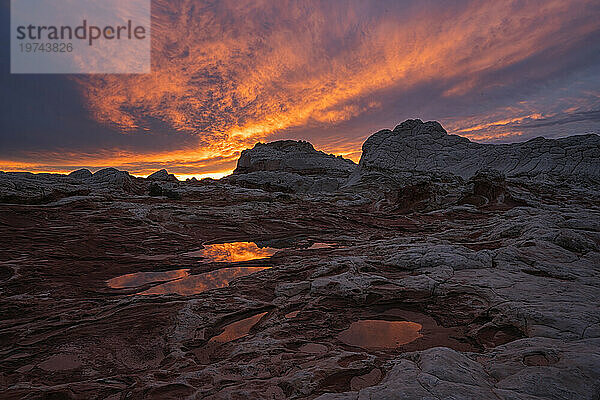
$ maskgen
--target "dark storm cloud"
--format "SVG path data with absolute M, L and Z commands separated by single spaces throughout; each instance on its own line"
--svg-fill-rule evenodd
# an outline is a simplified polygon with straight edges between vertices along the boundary
M 559 116 L 555 116 L 547 118 L 541 118 L 535 122 L 523 124 L 519 125 L 523 129 L 527 129 L 545 127 L 550 127 L 558 125 L 563 125 L 572 123 L 577 122 L 588 121 L 593 122 L 600 123 L 600 110 L 594 110 L 592 111 L 582 112 L 578 112 L 567 115 Z

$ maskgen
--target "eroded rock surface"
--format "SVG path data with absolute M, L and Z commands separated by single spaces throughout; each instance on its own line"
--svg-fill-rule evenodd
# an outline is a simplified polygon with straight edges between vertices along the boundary
M 237 167 L 227 181 L 235 184 L 253 188 L 259 188 L 270 191 L 278 191 L 292 193 L 305 193 L 328 192 L 336 191 L 356 168 L 356 164 L 350 160 L 315 150 L 311 143 L 303 141 L 283 140 L 265 144 L 257 143 L 254 148 L 243 151 L 238 161 Z
M 1 173 L 0 215 L 0 340 L 0 398 L 122 399 L 521 399 L 598 399 L 600 384 L 600 189 L 590 180 L 515 179 L 505 170 L 478 168 L 468 177 L 442 173 L 420 181 L 389 181 L 378 198 L 369 178 L 333 191 L 299 192 L 243 187 L 228 179 L 178 182 L 136 178 L 115 170 L 70 176 Z M 376 324 L 382 347 L 360 336 L 370 321 L 406 321 L 407 332 L 398 331 L 397 324 Z M 437 124 L 422 124 L 417 136 L 440 134 Z M 274 170 L 243 173 L 238 176 L 256 173 L 307 175 Z M 244 272 L 227 276 L 228 283 L 214 281 L 226 271 Z M 162 192 L 150 195 L 155 184 Z M 242 242 L 218 247 L 213 244 Z
M 325 175 L 345 177 L 355 169 L 356 165 L 353 161 L 315 150 L 311 143 L 304 141 L 282 140 L 264 144 L 259 142 L 252 149 L 244 150 L 239 158 L 237 166 L 233 173 L 240 174 L 262 171 L 272 171 L 296 173 L 302 175 Z
M 173 175 L 175 174 L 169 174 L 167 170 L 166 169 L 162 169 L 160 170 L 155 172 L 151 174 L 147 177 L 148 180 L 155 181 L 176 182 L 178 182 L 178 179 Z
M 510 177 L 525 176 L 529 178 L 540 176 L 544 178 L 553 177 L 565 178 L 592 179 L 596 181 L 600 180 L 600 136 L 591 134 L 575 136 L 559 139 L 546 139 L 539 137 L 522 143 L 504 144 L 485 144 L 475 143 L 461 136 L 447 134 L 446 130 L 437 122 L 426 122 L 416 119 L 403 122 L 392 130 L 382 130 L 370 136 L 363 145 L 363 153 L 359 166 L 361 171 L 384 170 L 410 175 L 421 172 L 441 172 L 450 173 L 466 178 L 473 176 L 477 170 L 484 168 L 495 169 Z

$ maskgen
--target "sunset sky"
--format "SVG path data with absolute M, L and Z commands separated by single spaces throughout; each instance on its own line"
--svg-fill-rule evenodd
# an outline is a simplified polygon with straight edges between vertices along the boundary
M 9 44 L 10 13 L 8 0 L 2 0 L 0 10 L 2 22 L 0 69 L 1 101 L 0 170 L 66 172 L 83 167 L 95 170 L 109 165 L 142 176 L 164 167 L 180 177 L 220 176 L 233 170 L 240 151 L 257 143 L 282 139 L 308 139 L 317 149 L 359 160 L 362 141 L 379 129 L 390 128 L 409 117 L 440 121 L 448 131 L 482 142 L 513 142 L 543 135 L 548 138 L 587 133 L 600 133 L 600 1 L 468 1 L 390 0 L 322 1 L 158 0 L 152 2 L 152 73 L 143 75 L 10 75 Z

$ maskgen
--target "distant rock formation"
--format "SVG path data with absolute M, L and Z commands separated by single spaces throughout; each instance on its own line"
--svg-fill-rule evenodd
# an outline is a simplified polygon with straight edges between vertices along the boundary
M 357 167 L 355 163 L 342 157 L 315 150 L 311 143 L 304 141 L 282 140 L 265 144 L 261 143 L 256 144 L 252 149 L 244 150 L 239 158 L 237 166 L 232 175 L 224 179 L 227 182 L 251 188 L 259 188 L 269 191 L 278 191 L 292 193 L 304 193 L 329 192 L 337 190 Z
M 73 171 L 67 175 L 69 177 L 75 179 L 81 180 L 86 179 L 92 177 L 92 172 L 87 169 L 83 168 L 75 171 Z
M 233 174 L 240 174 L 261 171 L 274 171 L 295 173 L 301 175 L 323 175 L 345 177 L 356 168 L 356 164 L 350 160 L 341 157 L 315 150 L 312 144 L 305 141 L 282 140 L 264 144 L 259 142 L 251 149 L 243 150 Z
M 455 205 L 469 205 L 477 207 L 523 204 L 523 199 L 514 191 L 519 191 L 519 185 L 550 186 L 557 185 L 577 185 L 582 196 L 590 198 L 590 193 L 597 193 L 600 182 L 600 136 L 590 134 L 557 139 L 538 138 L 521 143 L 505 144 L 479 144 L 459 136 L 448 134 L 438 122 L 424 122 L 418 119 L 404 121 L 392 130 L 382 130 L 370 136 L 363 145 L 363 152 L 359 165 L 342 157 L 318 151 L 307 141 L 283 140 L 265 144 L 260 143 L 242 152 L 233 174 L 222 179 L 180 182 L 163 168 L 144 179 L 114 168 L 106 168 L 93 173 L 86 169 L 74 171 L 67 175 L 0 172 L 0 202 L 39 204 L 53 202 L 66 197 L 99 195 L 106 196 L 128 194 L 159 196 L 175 199 L 198 198 L 210 186 L 231 189 L 230 184 L 246 191 L 257 189 L 266 195 L 285 193 L 325 197 L 332 196 L 340 206 L 365 206 L 373 211 L 410 213 L 416 211 L 426 212 Z
M 93 174 L 89 181 L 94 184 L 101 184 L 120 189 L 127 191 L 131 190 L 133 186 L 132 176 L 126 171 L 121 171 L 114 168 L 106 168 L 98 171 Z
M 535 138 L 526 142 L 507 144 L 485 144 L 475 143 L 466 138 L 455 135 L 449 135 L 438 122 L 426 122 L 417 119 L 405 121 L 391 130 L 382 130 L 369 137 L 362 147 L 363 152 L 359 165 L 359 172 L 384 171 L 408 176 L 425 172 L 451 173 L 467 179 L 483 168 L 497 169 L 508 177 L 548 177 L 567 178 L 572 177 L 596 180 L 600 180 L 600 135 L 581 135 L 558 139 Z
M 167 170 L 166 169 L 162 169 L 160 170 L 155 172 L 149 175 L 146 179 L 154 181 L 171 182 L 178 182 L 178 179 L 173 174 L 169 174 Z
M 38 204 L 52 202 L 64 197 L 85 195 L 89 194 L 90 190 L 87 186 L 84 186 L 80 180 L 57 174 L 35 174 L 27 172 L 0 172 L 0 203 L 7 203 Z
M 26 172 L 0 172 L 0 202 L 9 203 L 41 204 L 56 201 L 64 197 L 85 196 L 92 194 L 107 195 L 138 192 L 139 188 L 129 173 L 112 168 L 104 168 L 93 174 L 88 169 L 81 169 L 73 172 L 68 175 L 43 173 L 39 174 L 34 174 Z

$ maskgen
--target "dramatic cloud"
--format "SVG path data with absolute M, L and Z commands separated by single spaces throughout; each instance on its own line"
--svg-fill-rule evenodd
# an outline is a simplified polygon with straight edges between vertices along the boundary
M 311 140 L 320 149 L 359 158 L 361 142 L 371 133 L 411 117 L 440 120 L 449 131 L 477 140 L 521 140 L 542 134 L 548 137 L 599 131 L 600 83 L 597 72 L 600 65 L 599 25 L 600 5 L 597 1 L 335 1 L 227 1 L 160 0 L 153 2 L 152 74 L 143 75 L 76 76 L 55 85 L 71 92 L 61 102 L 68 110 L 49 109 L 35 125 L 27 122 L 27 138 L 49 135 L 39 144 L 21 141 L 15 131 L 24 131 L 16 120 L 2 127 L 8 151 L 0 153 L 0 168 L 66 169 L 76 165 L 99 166 L 118 165 L 140 174 L 165 166 L 183 176 L 231 170 L 239 151 L 259 141 L 292 138 Z M 28 77 L 4 77 L 14 94 Z M 66 114 L 63 119 L 48 115 L 54 112 Z M 46 89 L 50 84 L 41 77 L 36 77 Z M 63 122 L 73 114 L 77 110 L 75 121 Z

